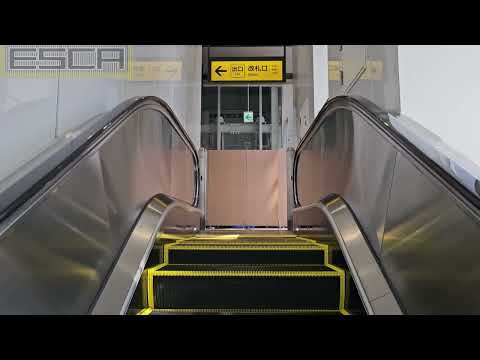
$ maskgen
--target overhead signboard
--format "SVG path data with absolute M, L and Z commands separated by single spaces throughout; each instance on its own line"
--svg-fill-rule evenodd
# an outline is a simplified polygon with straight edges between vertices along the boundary
M 213 82 L 281 82 L 285 81 L 285 65 L 284 58 L 266 58 L 264 59 L 211 59 L 209 69 L 209 80 Z

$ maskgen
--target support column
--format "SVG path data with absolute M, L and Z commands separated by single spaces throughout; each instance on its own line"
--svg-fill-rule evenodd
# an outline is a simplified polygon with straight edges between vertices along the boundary
M 219 85 L 217 88 L 217 150 L 221 150 L 221 124 L 220 126 L 221 120 L 221 112 L 220 114 L 221 108 L 221 88 Z
M 281 147 L 281 134 L 278 133 L 281 128 L 279 125 L 279 114 L 278 107 L 279 103 L 278 98 L 278 87 L 271 87 L 271 135 L 272 151 Z
M 263 150 L 263 143 L 262 124 L 263 120 L 262 111 L 262 86 L 259 86 L 259 150 Z

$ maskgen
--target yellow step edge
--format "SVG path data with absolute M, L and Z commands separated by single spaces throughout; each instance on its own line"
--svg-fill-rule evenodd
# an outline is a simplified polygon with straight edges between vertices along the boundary
M 259 241 L 260 242 L 272 242 L 275 240 L 273 239 L 264 237 L 256 238 L 247 238 L 237 237 L 239 238 L 220 239 L 216 239 L 210 238 L 206 239 L 202 238 L 192 238 L 188 239 L 188 241 L 197 242 L 209 242 L 207 241 L 216 242 L 226 242 L 237 241 L 242 243 L 249 242 Z M 299 239 L 295 237 L 296 238 L 286 239 L 274 239 L 277 240 L 283 243 L 300 242 L 310 243 L 313 241 L 311 240 L 303 239 Z
M 302 236 L 298 236 L 295 238 L 307 241 L 311 243 L 318 244 L 318 242 L 316 240 L 308 238 Z
M 135 315 L 148 315 L 152 313 L 153 309 L 151 308 L 146 308 L 141 310 Z
M 160 276 L 226 276 L 275 277 L 339 277 L 340 281 L 340 298 L 339 309 L 331 310 L 327 310 L 328 312 L 339 311 L 344 315 L 351 315 L 345 308 L 345 274 L 344 270 L 329 263 L 328 259 L 329 249 L 329 245 L 320 243 L 315 240 L 300 236 L 293 235 L 275 236 L 276 237 L 287 237 L 300 239 L 316 245 L 313 247 L 324 250 L 324 265 L 334 271 L 333 272 L 275 271 L 264 271 L 260 272 L 256 271 L 180 271 L 160 270 L 169 264 L 168 259 L 168 253 L 170 248 L 187 241 L 197 239 L 195 236 L 178 236 L 170 234 L 160 234 L 160 238 L 167 238 L 176 240 L 175 242 L 163 245 L 165 255 L 163 263 L 145 270 L 147 276 L 146 278 L 148 283 L 147 290 L 148 305 L 150 309 L 154 310 L 153 286 L 153 276 Z M 268 234 L 263 234 L 262 237 L 274 237 Z M 249 235 L 242 235 L 246 238 L 254 238 Z M 305 311 L 296 309 L 291 312 Z M 289 245 L 282 242 L 282 246 Z M 233 235 L 227 235 L 231 239 Z M 225 246 L 220 249 L 225 250 Z M 214 238 L 218 238 L 217 234 Z M 205 250 L 205 247 L 200 248 Z M 159 238 L 157 233 L 157 239 Z M 219 235 L 225 237 L 225 235 Z
M 324 271 L 281 271 L 283 270 L 275 271 L 230 271 L 226 270 L 210 271 L 200 270 L 196 271 L 190 270 L 157 270 L 153 272 L 152 276 L 157 277 L 230 277 L 287 277 L 337 277 L 341 278 L 340 274 L 336 272 Z
M 207 246 L 198 246 L 182 245 L 171 247 L 170 246 L 169 250 L 214 250 L 223 251 L 228 250 L 251 251 L 262 251 L 266 250 L 277 251 L 324 251 L 326 249 L 309 245 L 304 247 L 296 247 L 266 246 L 261 246 L 263 245 L 253 247 L 251 246 L 240 246 L 229 245 Z
M 239 237 L 242 238 L 296 238 L 297 236 L 293 234 L 277 234 L 271 233 L 273 234 L 239 234 Z
M 235 265 L 248 266 L 263 266 L 261 265 L 268 266 L 289 266 L 302 267 L 302 266 L 306 267 L 318 265 L 319 264 L 291 264 L 279 263 L 257 264 L 222 264 L 216 263 L 218 264 L 206 263 L 197 263 L 193 264 L 189 263 L 176 263 L 174 264 L 163 264 L 164 266 L 168 265 L 183 266 L 211 266 L 226 265 L 237 266 Z M 193 270 L 191 271 L 195 271 L 197 270 Z M 279 270 L 277 271 L 281 271 L 283 270 Z M 211 270 L 214 271 L 216 270 Z M 231 270 L 234 271 L 236 270 Z
M 164 239 L 169 239 L 178 240 L 185 239 L 189 239 L 193 238 L 192 235 L 188 234 L 189 235 L 181 235 L 165 233 L 159 232 L 158 234 L 157 232 L 156 238 L 157 240 Z
M 215 240 L 209 239 L 189 239 L 183 240 L 182 238 L 181 242 L 184 243 L 212 244 L 227 244 L 231 243 L 246 244 L 255 244 L 259 243 L 270 244 L 286 244 L 284 245 L 293 244 L 311 244 L 316 242 L 309 241 L 301 239 L 295 239 L 287 241 L 280 241 L 260 239 L 219 239 Z
M 153 278 L 153 274 L 154 270 L 148 268 L 147 273 L 147 303 L 148 307 L 154 309 L 155 307 L 154 293 Z
M 241 236 L 237 234 L 213 235 L 207 235 L 201 234 L 203 235 L 192 235 L 192 239 L 199 240 L 205 239 L 206 240 L 212 240 L 216 239 L 220 240 L 237 239 Z
M 210 243 L 212 242 L 205 243 L 191 242 L 193 243 L 187 242 L 181 242 L 177 244 L 183 247 L 184 246 L 284 246 L 285 248 L 293 246 L 317 246 L 314 244 L 308 243 L 302 242 L 304 243 L 266 243 L 262 242 L 256 243 L 241 243 L 237 242 L 227 243 Z M 161 245 L 157 245 L 158 248 Z
M 224 308 L 220 309 L 216 308 L 212 309 L 208 308 L 204 309 L 197 308 L 193 309 L 173 309 L 169 308 L 167 309 L 163 308 L 161 309 L 155 309 L 155 311 L 160 312 L 173 312 L 183 313 L 181 312 L 190 313 L 197 313 L 199 312 L 212 313 L 273 313 L 334 313 L 339 312 L 343 315 L 350 315 L 348 312 L 344 313 L 337 309 L 238 309 Z
M 340 296 L 339 302 L 340 306 L 339 307 L 340 311 L 345 310 L 345 285 L 346 281 L 345 276 L 345 271 L 342 269 L 334 265 L 327 263 L 324 265 L 335 271 L 339 274 L 341 279 L 340 284 L 340 292 L 339 296 Z

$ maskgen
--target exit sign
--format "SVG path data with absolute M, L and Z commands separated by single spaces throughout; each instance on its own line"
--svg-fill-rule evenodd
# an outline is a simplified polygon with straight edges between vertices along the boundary
M 209 81 L 214 82 L 285 82 L 285 58 L 239 59 L 214 58 L 209 60 Z
M 246 111 L 243 113 L 243 117 L 244 123 L 253 123 L 253 112 L 250 111 Z

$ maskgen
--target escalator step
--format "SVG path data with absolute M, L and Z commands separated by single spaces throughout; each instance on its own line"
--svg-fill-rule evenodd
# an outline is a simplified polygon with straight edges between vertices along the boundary
M 199 315 L 252 315 L 303 315 L 325 315 L 336 316 L 349 315 L 348 313 L 337 310 L 311 309 L 234 309 L 230 309 L 225 308 L 221 309 L 155 309 L 147 315 L 188 315 L 192 314 Z M 146 315 L 145 313 L 137 314 L 138 315 Z
M 185 273 L 193 272 L 197 273 L 208 272 L 216 272 L 211 275 L 220 275 L 225 272 L 234 276 L 237 272 L 241 273 L 237 276 L 242 276 L 242 273 L 255 273 L 255 276 L 266 277 L 270 273 L 280 273 L 276 276 L 282 276 L 286 272 L 293 272 L 295 276 L 299 277 L 302 276 L 302 272 L 313 272 L 318 273 L 323 272 L 327 273 L 326 276 L 331 276 L 337 273 L 329 267 L 324 265 L 314 264 L 230 264 L 168 264 L 160 267 L 156 272 L 157 274 L 165 276 L 170 276 L 180 272 Z M 196 274 L 188 274 L 192 276 L 196 276 Z
M 341 267 L 346 269 L 349 267 L 348 266 L 340 248 L 336 247 L 330 247 L 330 257 L 331 255 L 330 263 L 336 266 Z
M 157 276 L 153 278 L 155 308 L 163 309 L 271 309 L 338 310 L 340 305 L 339 295 L 340 291 L 340 277 L 336 276 L 323 277 L 323 276 L 302 277 L 288 276 L 279 277 L 271 276 L 219 276 Z
M 226 238 L 204 237 L 199 236 L 186 239 L 181 241 L 182 244 L 194 245 L 211 244 L 246 244 L 277 245 L 298 245 L 313 244 L 316 242 L 313 240 L 305 239 L 293 237 L 294 238 L 284 238 L 262 237 L 255 238 L 251 237 L 234 237 Z
M 257 239 L 255 242 L 251 239 L 243 239 L 221 240 L 198 240 L 185 240 L 177 243 L 179 244 L 177 245 L 194 246 L 222 245 L 227 246 L 231 245 L 240 246 L 244 245 L 245 246 L 300 246 L 315 245 L 314 241 L 306 241 L 302 240 L 292 241 L 283 241 L 267 240 Z
M 200 313 L 213 314 L 324 314 L 349 315 L 345 308 L 346 295 L 351 290 L 344 271 L 340 267 L 329 264 L 344 265 L 342 258 L 335 249 L 335 244 L 325 243 L 306 237 L 293 235 L 275 236 L 271 234 L 191 234 L 181 235 L 158 233 L 154 249 L 156 253 L 149 259 L 148 268 L 144 271 L 135 301 L 135 307 L 138 314 L 158 315 Z M 357 306 L 348 309 L 355 311 Z
M 323 248 L 310 246 L 306 247 L 283 248 L 279 247 L 240 247 L 236 248 L 231 246 L 226 247 L 218 246 L 189 246 L 176 246 L 168 248 L 168 263 L 171 264 L 324 264 L 325 252 Z

